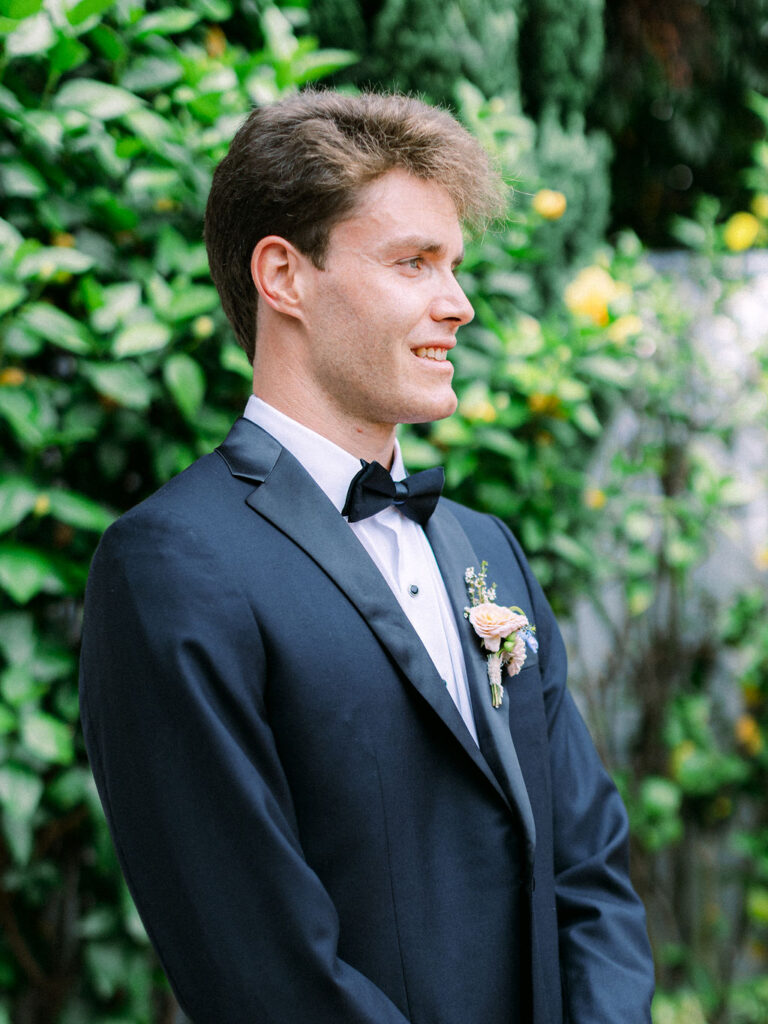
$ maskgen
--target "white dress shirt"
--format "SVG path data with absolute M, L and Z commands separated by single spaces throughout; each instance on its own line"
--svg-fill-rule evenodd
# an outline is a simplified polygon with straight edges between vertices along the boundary
M 426 648 L 475 742 L 477 738 L 469 693 L 464 659 L 453 611 L 431 547 L 421 526 L 406 517 L 393 505 L 373 516 L 349 525 L 376 565 Z M 360 460 L 324 437 L 285 415 L 252 394 L 243 415 L 265 430 L 295 457 L 341 513 L 351 480 L 361 467 Z M 393 479 L 398 480 L 406 476 L 399 445 L 396 440 L 392 471 Z

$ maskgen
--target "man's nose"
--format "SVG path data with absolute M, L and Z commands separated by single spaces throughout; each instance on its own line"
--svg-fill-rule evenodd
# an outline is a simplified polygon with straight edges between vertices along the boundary
M 468 323 L 474 318 L 474 310 L 466 295 L 452 271 L 446 274 L 439 293 L 434 300 L 432 308 L 432 317 L 437 321 L 451 320 L 456 321 L 459 327 Z

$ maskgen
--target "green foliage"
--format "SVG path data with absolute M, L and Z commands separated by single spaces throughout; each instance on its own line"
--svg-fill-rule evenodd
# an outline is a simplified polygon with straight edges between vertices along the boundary
M 364 3 L 359 0 L 316 0 L 311 5 L 310 24 L 324 45 L 352 45 L 362 58 L 342 79 L 360 84 L 377 83 L 383 87 L 411 91 L 435 102 L 452 104 L 456 82 L 466 78 L 486 96 L 516 97 L 519 87 L 517 52 L 521 3 L 502 0 L 440 3 L 410 0 L 388 0 L 375 4 Z
M 318 50 L 312 38 L 295 34 L 303 12 L 199 0 L 182 8 L 106 0 L 48 4 L 11 0 L 3 9 L 0 25 L 5 37 L 0 102 L 4 123 L 0 154 L 5 219 L 0 222 L 0 513 L 0 859 L 3 936 L 0 940 L 0 1020 L 17 1011 L 39 1020 L 141 1022 L 168 1018 L 173 1002 L 116 865 L 77 729 L 76 655 L 80 608 L 88 564 L 99 535 L 119 513 L 219 441 L 241 406 L 252 371 L 229 337 L 199 236 L 211 174 L 247 108 L 349 63 L 351 54 Z
M 546 110 L 555 110 L 566 119 L 571 113 L 581 114 L 587 109 L 594 95 L 601 75 L 604 44 L 603 10 L 605 0 L 587 0 L 565 5 L 555 0 L 529 0 L 521 38 L 520 63 L 527 109 L 533 112 L 538 121 Z
M 661 4 L 638 4 L 628 0 L 616 0 L 605 9 L 606 51 L 601 82 L 590 109 L 590 123 L 607 131 L 616 145 L 612 170 L 613 224 L 632 228 L 651 246 L 675 244 L 667 229 L 672 215 L 692 217 L 701 195 L 713 194 L 724 203 L 728 215 L 744 202 L 747 190 L 740 174 L 759 124 L 743 102 L 749 90 L 768 93 L 768 65 L 765 59 L 765 38 L 768 10 L 765 0 L 709 0 L 705 3 L 676 0 Z

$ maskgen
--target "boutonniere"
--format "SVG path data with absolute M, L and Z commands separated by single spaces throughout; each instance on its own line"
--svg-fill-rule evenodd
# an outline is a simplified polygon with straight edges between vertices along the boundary
M 507 607 L 496 604 L 496 584 L 487 585 L 487 561 L 482 561 L 479 573 L 472 566 L 465 570 L 465 580 L 472 607 L 465 608 L 465 613 L 487 652 L 488 673 L 493 707 L 500 708 L 503 700 L 502 669 L 506 664 L 508 676 L 516 676 L 523 666 L 527 654 L 526 645 L 535 652 L 539 648 L 534 628 L 523 611 L 517 606 Z

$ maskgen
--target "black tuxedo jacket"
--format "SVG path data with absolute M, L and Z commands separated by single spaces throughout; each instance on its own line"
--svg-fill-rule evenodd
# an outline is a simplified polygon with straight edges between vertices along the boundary
M 464 648 L 480 747 L 474 743 L 425 649 L 369 556 L 330 501 L 286 450 L 252 422 L 239 419 L 224 443 L 122 518 L 105 534 L 94 559 L 87 593 L 81 668 L 82 720 L 92 766 L 127 883 L 182 1006 L 196 1024 L 625 1024 L 648 1023 L 653 976 L 642 908 L 628 880 L 626 814 L 566 688 L 566 656 L 553 616 L 514 538 L 500 521 L 442 499 L 426 530 L 453 604 Z M 536 627 L 540 648 L 507 684 L 502 709 L 492 709 L 484 655 L 463 613 L 467 600 L 463 572 L 485 558 L 502 604 L 521 606 Z

